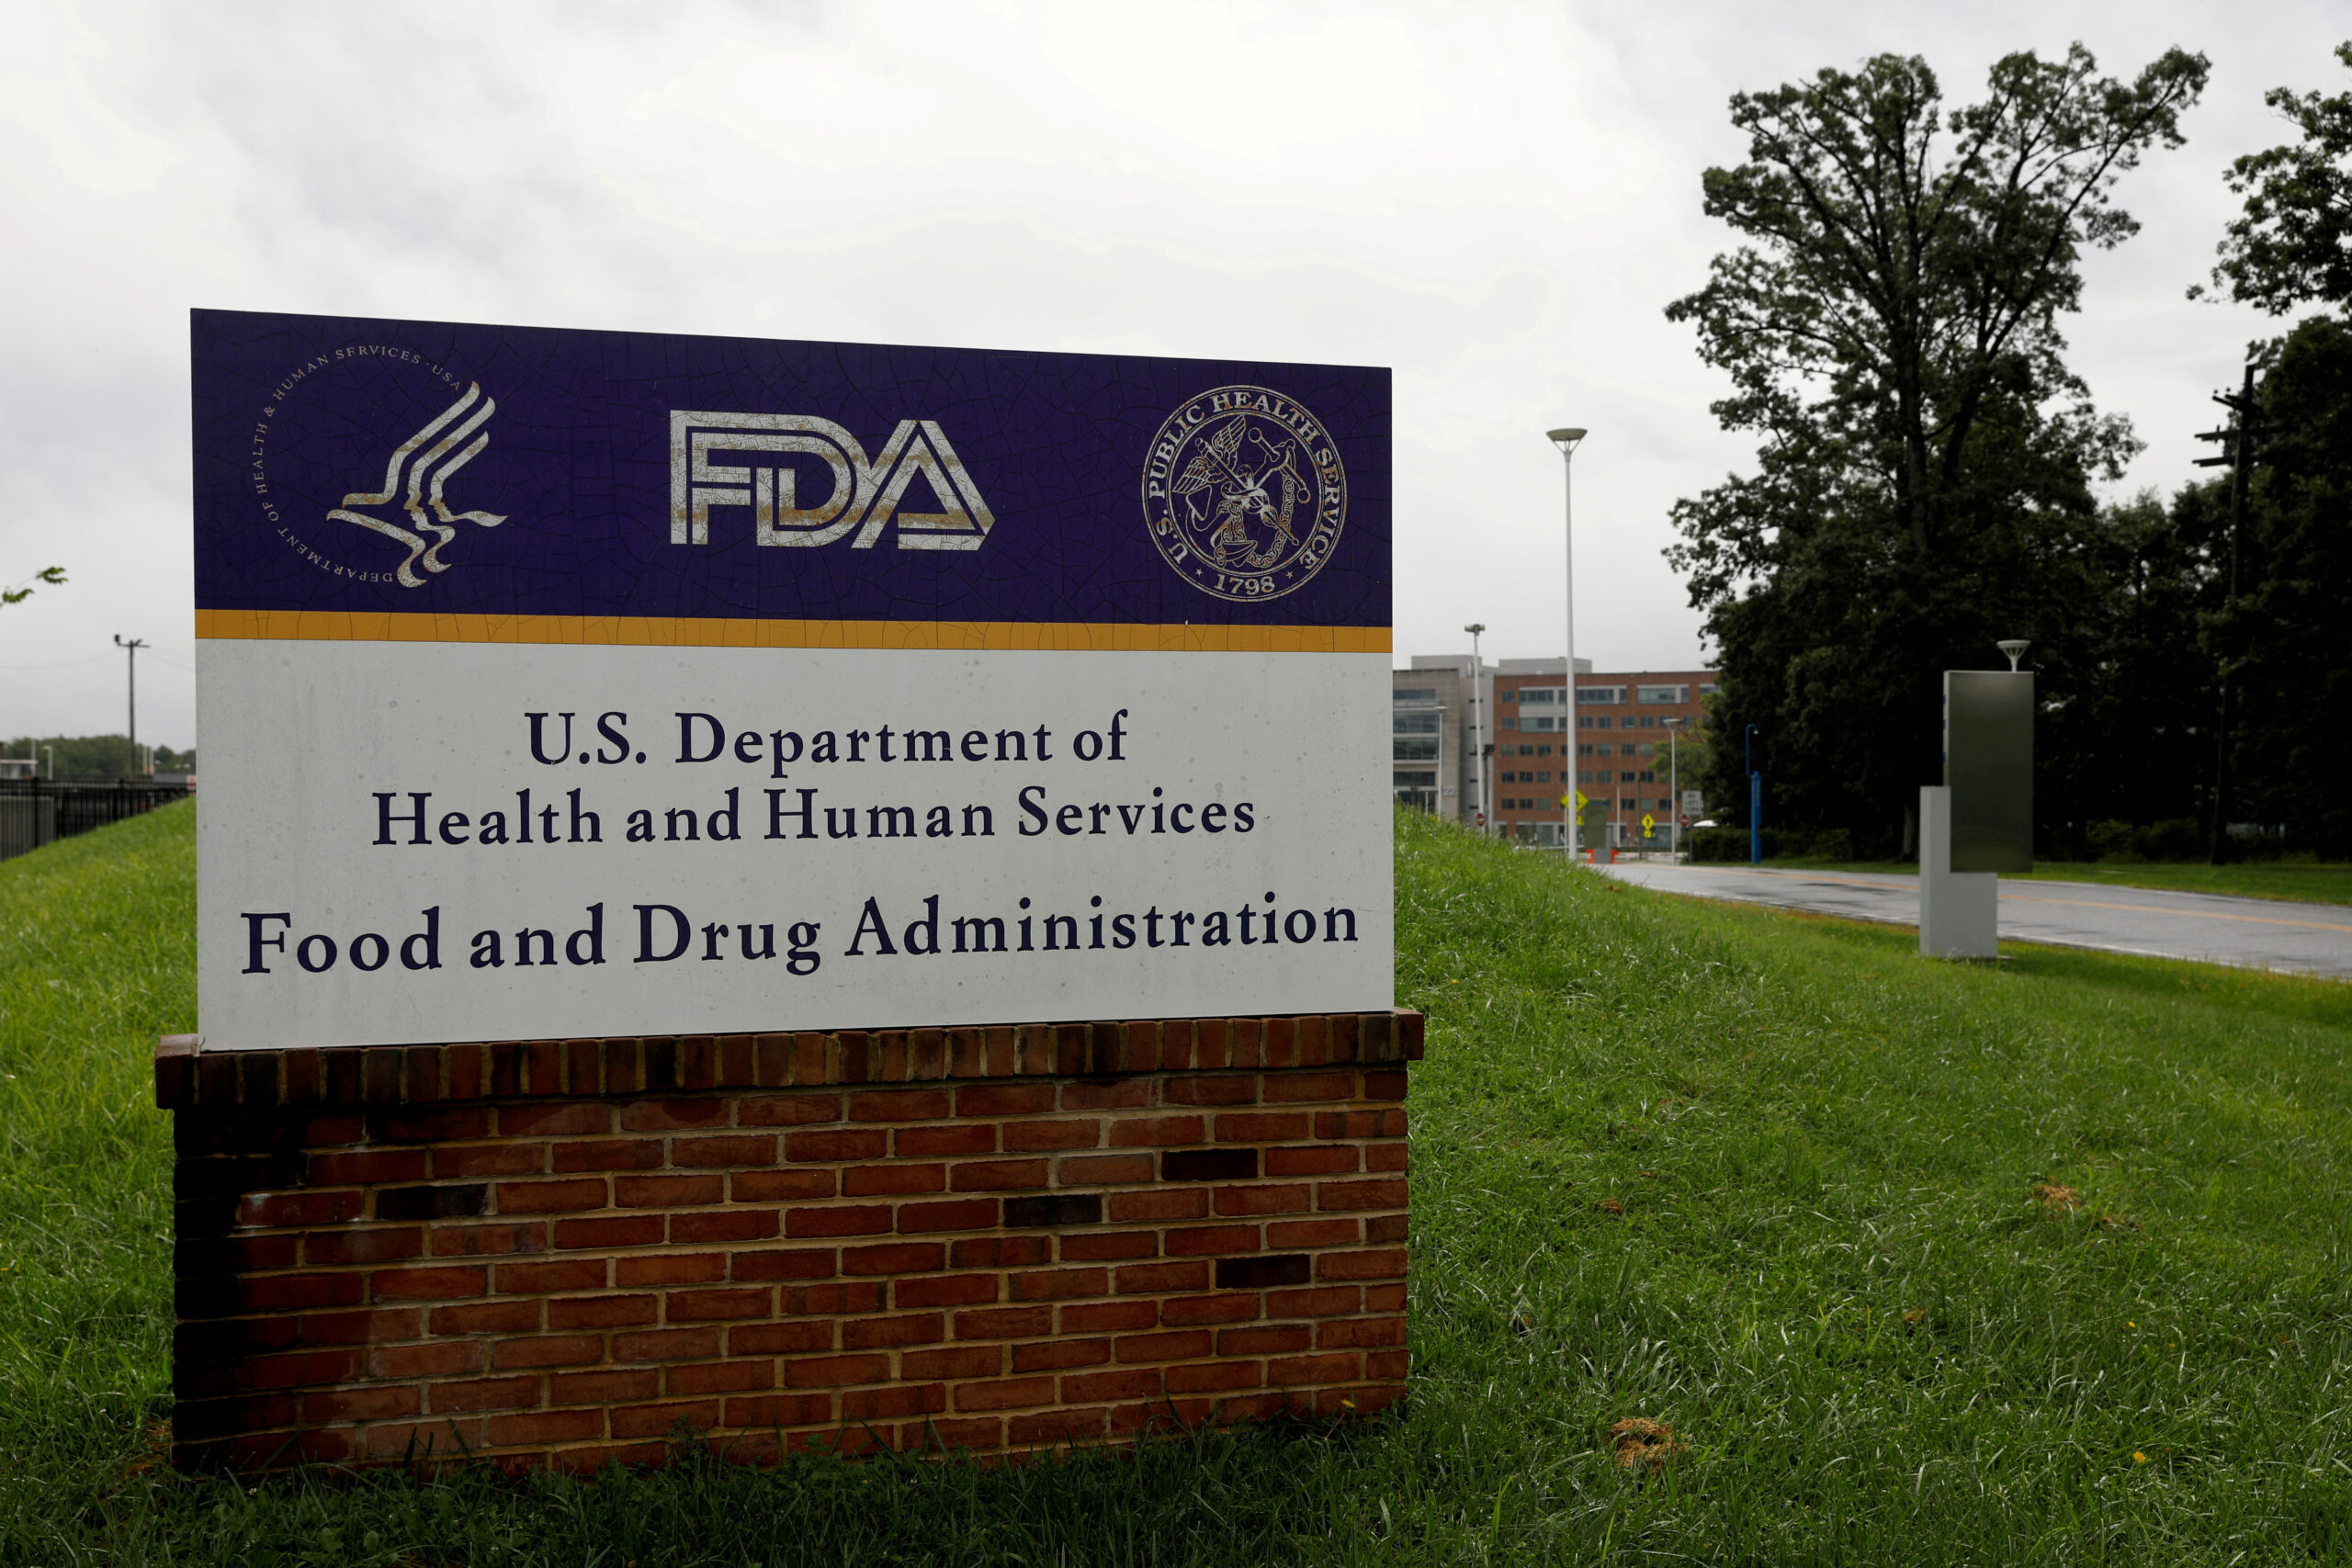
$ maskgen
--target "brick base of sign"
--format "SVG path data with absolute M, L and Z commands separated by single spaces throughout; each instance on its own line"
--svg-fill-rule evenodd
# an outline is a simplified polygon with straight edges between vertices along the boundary
M 157 1102 L 176 1114 L 175 1459 L 186 1468 L 481 1456 L 509 1468 L 661 1461 L 680 1424 L 738 1459 L 763 1460 L 811 1444 L 1003 1452 L 1126 1438 L 1156 1424 L 1374 1411 L 1402 1397 L 1406 1371 L 1406 1062 L 1421 1056 L 1421 1016 L 1402 1012 L 919 1031 L 205 1053 L 193 1037 L 166 1038 L 157 1054 Z

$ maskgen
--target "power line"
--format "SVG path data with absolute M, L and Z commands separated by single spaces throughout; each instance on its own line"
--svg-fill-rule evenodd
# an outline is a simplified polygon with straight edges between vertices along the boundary
M 37 664 L 15 664 L 0 665 L 0 670 L 14 671 L 28 671 L 63 668 L 92 662 L 111 657 L 110 652 L 103 652 L 82 659 Z

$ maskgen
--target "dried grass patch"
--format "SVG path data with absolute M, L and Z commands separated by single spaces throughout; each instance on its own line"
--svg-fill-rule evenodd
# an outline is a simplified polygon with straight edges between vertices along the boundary
M 1654 1476 L 1671 1461 L 1687 1453 L 1687 1446 L 1677 1438 L 1670 1425 L 1645 1417 L 1633 1417 L 1622 1420 L 1611 1427 L 1609 1433 L 1618 1467 Z

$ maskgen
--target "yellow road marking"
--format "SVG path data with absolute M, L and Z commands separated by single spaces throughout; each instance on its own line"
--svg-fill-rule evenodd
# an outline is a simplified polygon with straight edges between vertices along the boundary
M 2063 906 L 2154 913 L 2188 919 L 2219 919 L 2352 932 L 2352 925 L 2142 905 L 2055 898 L 2012 892 L 2005 886 L 1998 895 L 2005 899 Z M 1815 873 L 1708 867 L 1703 870 L 1714 874 L 1756 874 L 1776 879 L 1804 879 L 1901 891 L 1905 885 L 1883 880 Z M 2189 897 L 2227 897 L 2223 895 L 2190 894 Z
M 2220 919 L 2352 932 L 2352 925 L 2235 914 L 2212 911 L 2171 909 L 2161 907 L 2063 899 L 2008 894 L 2004 890 L 2002 896 L 2020 901 L 2097 908 L 2108 908 L 2162 914 L 2194 919 Z

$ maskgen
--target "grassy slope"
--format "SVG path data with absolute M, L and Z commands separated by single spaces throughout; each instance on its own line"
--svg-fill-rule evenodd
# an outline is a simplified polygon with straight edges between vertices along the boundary
M 170 1355 L 169 1122 L 154 1109 L 150 1063 L 156 1034 L 195 1028 L 193 806 L 181 805 L 0 864 L 0 1519 L 21 1494 L 22 1474 L 71 1475 L 95 1452 L 119 1453 L 163 1408 Z
M 816 1463 L 755 1474 L 711 1465 L 580 1483 L 304 1480 L 248 1491 L 142 1471 L 141 1422 L 163 1410 L 164 1135 L 141 1101 L 148 1035 L 187 1023 L 186 813 L 132 824 L 0 868 L 0 1562 L 702 1563 L 1645 1560 L 1655 1553 L 1737 1562 L 2325 1562 L 2352 1554 L 2352 1461 L 2336 1412 L 2352 1354 L 2346 1251 L 2352 987 L 2160 963 L 2026 949 L 2000 969 L 1921 964 L 1898 933 L 1651 897 L 1405 817 L 1398 824 L 1399 999 L 1430 1012 L 1430 1059 L 1415 1070 L 1415 1388 L 1408 1413 L 1359 1433 L 1244 1434 L 1018 1470 Z M 1690 1452 L 1646 1484 L 1611 1466 L 1601 1433 L 1631 1414 L 1672 1421 Z M 2079 1188 L 2081 1213 L 2050 1213 L 2027 1199 L 2037 1181 Z
M 2203 864 L 2132 864 L 2110 862 L 2074 863 L 2044 861 L 2031 872 L 2006 879 L 2073 882 L 2225 895 L 2276 900 L 2352 905 L 2352 864 L 2279 862 L 2214 866 Z M 1794 860 L 1766 862 L 1770 868 L 1834 870 L 1914 874 L 1918 868 L 1912 863 L 1863 863 Z

